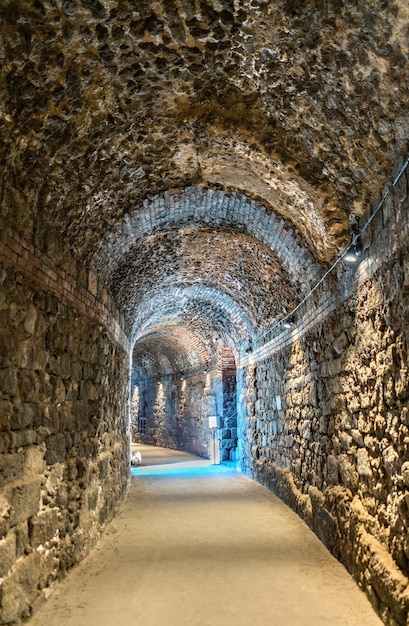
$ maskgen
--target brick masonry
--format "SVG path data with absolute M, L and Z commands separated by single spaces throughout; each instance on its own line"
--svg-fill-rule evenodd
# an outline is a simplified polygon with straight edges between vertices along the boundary
M 63 268 L 56 266 L 52 259 L 25 240 L 2 221 L 0 221 L 0 255 L 10 260 L 24 271 L 25 276 L 43 289 L 54 293 L 76 307 L 87 316 L 104 325 L 114 340 L 122 346 L 125 350 L 129 350 L 129 340 L 121 326 L 123 322 L 110 297 L 97 278 L 92 272 L 87 271 L 85 280 L 82 284 Z
M 260 204 L 245 197 L 232 193 L 197 187 L 182 190 L 176 189 L 145 201 L 142 210 L 124 218 L 113 231 L 106 234 L 106 238 L 100 242 L 100 251 L 94 255 L 93 264 L 103 273 L 113 273 L 115 265 L 120 264 L 120 259 L 127 256 L 130 247 L 134 241 L 159 230 L 168 230 L 194 224 L 198 227 L 211 229 L 230 228 L 248 233 L 274 251 L 294 282 L 304 290 L 313 285 L 319 274 L 319 269 L 312 255 L 292 229 L 284 220 Z

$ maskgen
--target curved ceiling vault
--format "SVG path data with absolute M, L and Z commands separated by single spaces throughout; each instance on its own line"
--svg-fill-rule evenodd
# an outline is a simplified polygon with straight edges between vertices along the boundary
M 62 234 L 76 257 L 99 273 L 121 307 L 136 346 L 141 372 L 154 370 L 153 361 L 164 371 L 209 360 L 219 342 L 243 345 L 295 304 L 350 241 L 350 225 L 356 223 L 408 153 L 409 13 L 406 0 L 356 2 L 352 0 L 301 3 L 293 0 L 140 0 L 5 0 L 0 7 L 0 58 L 4 64 L 0 78 L 0 165 L 4 173 L 0 187 L 2 214 L 24 235 L 41 244 L 47 222 Z

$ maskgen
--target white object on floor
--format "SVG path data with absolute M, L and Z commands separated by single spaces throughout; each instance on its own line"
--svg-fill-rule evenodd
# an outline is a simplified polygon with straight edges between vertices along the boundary
M 133 451 L 135 452 L 131 452 L 131 466 L 135 466 L 139 465 L 142 461 L 142 459 L 140 451 Z

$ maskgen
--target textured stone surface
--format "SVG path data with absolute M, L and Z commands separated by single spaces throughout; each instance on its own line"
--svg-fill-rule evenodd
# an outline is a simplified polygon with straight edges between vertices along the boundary
M 374 1 L 361 7 L 346 1 L 306 7 L 287 0 L 244 5 L 214 2 L 172 4 L 143 2 L 137 6 L 112 0 L 101 3 L 64 2 L 56 5 L 46 2 L 34 4 L 19 0 L 2 4 L 3 73 L 2 84 L 8 177 L 4 197 L 8 214 L 25 203 L 30 210 L 19 217 L 21 227 L 29 230 L 34 208 L 55 207 L 50 217 L 69 236 L 74 247 L 86 254 L 104 230 L 110 229 L 115 219 L 135 207 L 154 189 L 184 187 L 193 181 L 249 190 L 294 220 L 294 201 L 304 234 L 315 231 L 319 219 L 326 227 L 329 241 L 309 240 L 325 256 L 335 243 L 345 241 L 348 211 L 359 213 L 371 197 L 374 183 L 379 186 L 391 172 L 397 154 L 406 148 L 405 127 L 407 116 L 407 10 L 404 2 L 387 5 Z M 85 206 L 94 222 L 93 231 L 87 230 L 81 214 Z M 250 168 L 251 182 L 244 178 Z
M 133 441 L 168 447 L 188 451 L 210 459 L 212 454 L 213 438 L 217 438 L 220 442 L 221 460 L 234 460 L 237 446 L 236 369 L 234 353 L 226 348 L 219 348 L 217 363 L 192 366 L 183 350 L 183 346 L 179 345 L 179 353 L 171 353 L 163 345 L 163 351 L 156 352 L 151 348 L 149 361 L 145 353 L 139 354 L 140 347 L 136 345 L 134 353 L 131 389 L 131 428 Z M 166 376 L 161 375 L 165 354 L 168 358 L 168 372 Z M 216 430 L 212 431 L 209 422 L 209 416 L 216 417 Z
M 115 512 L 126 490 L 129 447 L 126 418 L 128 358 L 123 350 L 110 341 L 106 332 L 73 308 L 69 314 L 55 295 L 37 290 L 27 282 L 16 282 L 16 271 L 11 263 L 4 261 L 2 267 L 4 297 L 0 328 L 13 338 L 1 354 L 8 365 L 0 370 L 0 395 L 3 399 L 3 437 L 0 449 L 0 575 L 2 579 L 0 620 L 2 624 L 19 623 L 20 618 L 29 616 L 33 606 L 43 598 L 42 592 L 76 562 L 86 554 L 99 536 L 106 522 Z M 123 385 L 111 382 L 123 378 Z
M 3 538 L 0 542 L 0 578 L 6 575 L 14 564 L 16 557 L 16 536 L 14 533 L 10 533 L 7 537 Z
M 386 624 L 406 624 L 409 606 L 407 592 L 409 569 L 408 533 L 407 464 L 409 450 L 407 370 L 408 366 L 407 303 L 408 291 L 404 286 L 409 245 L 408 240 L 372 277 L 362 282 L 350 298 L 331 315 L 289 346 L 243 370 L 240 375 L 240 402 L 243 406 L 240 416 L 243 467 L 275 491 L 303 516 L 336 556 L 342 560 L 367 593 Z M 379 252 L 375 243 L 370 252 L 375 255 Z
M 184 367 L 182 376 L 178 369 L 173 375 L 161 376 L 158 367 L 156 377 L 141 375 L 141 369 L 134 366 L 132 378 L 131 424 L 133 441 L 168 447 L 174 449 L 185 450 L 206 458 L 210 458 L 213 433 L 209 426 L 209 415 L 219 416 L 220 427 L 224 413 L 224 409 L 228 400 L 225 395 L 222 372 L 209 363 L 204 373 L 203 367 L 195 368 Z M 217 430 L 217 437 L 222 439 L 222 430 Z
M 207 319 L 211 308 L 220 309 L 220 300 L 242 287 L 236 313 L 231 302 L 211 321 L 212 330 L 238 334 L 233 317 L 245 317 L 267 325 L 302 295 L 298 258 L 306 261 L 305 266 L 331 261 L 349 240 L 349 221 L 355 222 L 402 161 L 407 145 L 408 93 L 408 14 L 405 2 L 387 4 L 374 0 L 361 6 L 347 1 L 301 6 L 289 0 L 245 4 L 228 2 L 162 3 L 131 3 L 115 0 L 88 3 L 77 0 L 56 3 L 4 2 L 1 9 L 2 165 L 1 212 L 19 232 L 42 248 L 48 246 L 57 266 L 68 254 L 56 243 L 49 245 L 48 223 L 62 234 L 78 259 L 94 262 L 97 271 L 117 296 L 130 325 L 149 316 L 150 329 L 165 320 L 174 322 L 175 314 L 164 309 L 160 319 L 152 315 L 149 293 L 152 284 L 163 285 L 161 300 L 173 299 L 164 285 L 186 289 L 193 281 L 210 287 L 210 298 L 196 304 Z M 233 245 L 250 248 L 257 259 L 267 252 L 250 237 L 234 236 L 229 212 L 234 208 L 233 230 L 253 234 L 264 244 L 273 230 L 269 221 L 272 215 L 286 232 L 298 235 L 299 251 L 286 236 L 276 239 L 281 243 L 270 292 L 281 295 L 270 308 L 262 264 L 227 270 L 230 261 L 215 232 L 186 234 L 167 218 L 182 206 L 191 217 L 184 221 L 206 227 L 206 220 L 224 222 L 226 235 Z M 37 322 L 34 309 L 15 310 L 15 321 L 21 314 L 29 336 Z M 133 235 L 134 223 L 147 217 L 146 237 Z M 192 307 L 176 316 L 177 325 L 195 317 Z M 206 198 L 204 212 L 196 215 L 200 195 Z M 291 286 L 280 265 L 288 272 L 294 262 Z M 196 265 L 197 255 L 209 258 L 209 264 Z M 209 266 L 211 258 L 220 269 L 216 276 Z M 250 219 L 248 202 L 258 203 Z M 157 276 L 158 258 L 167 260 Z M 248 217 L 237 221 L 237 210 Z M 148 213 L 155 204 L 155 221 Z M 188 250 L 193 240 L 196 252 Z M 246 271 L 249 287 L 242 275 Z
M 0 538 L 5 566 L 0 620 L 10 624 L 29 614 L 49 585 L 89 550 L 126 491 L 129 452 L 127 427 L 129 345 L 134 343 L 133 376 L 150 388 L 145 401 L 157 423 L 151 434 L 157 442 L 184 446 L 203 454 L 207 450 L 208 414 L 221 415 L 222 450 L 231 457 L 237 439 L 242 465 L 275 489 L 314 526 L 317 533 L 350 568 L 388 625 L 404 624 L 409 551 L 408 516 L 407 296 L 409 281 L 407 241 L 402 244 L 407 212 L 407 176 L 401 178 L 364 234 L 364 246 L 371 249 L 367 277 L 360 275 L 359 287 L 342 265 L 302 308 L 304 327 L 287 333 L 274 355 L 268 354 L 268 340 L 279 335 L 269 329 L 300 302 L 350 241 L 350 228 L 366 218 L 406 157 L 408 138 L 408 10 L 406 2 L 332 0 L 307 4 L 288 0 L 162 2 L 115 0 L 5 0 L 0 7 L 0 432 Z M 239 428 L 236 432 L 233 385 L 206 386 L 205 364 L 220 372 L 219 356 L 224 347 L 247 359 L 239 380 Z M 179 379 L 187 371 L 199 374 L 187 390 L 169 385 L 162 407 L 154 407 L 152 380 Z

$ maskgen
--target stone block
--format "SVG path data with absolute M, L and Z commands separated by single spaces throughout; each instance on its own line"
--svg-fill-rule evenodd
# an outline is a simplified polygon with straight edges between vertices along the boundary
M 108 475 L 109 471 L 110 463 L 111 459 L 111 455 L 107 454 L 98 460 L 99 475 L 100 479 L 104 478 Z
M 328 455 L 327 461 L 326 472 L 326 479 L 329 485 L 337 485 L 339 481 L 338 466 L 338 462 L 336 458 L 332 455 Z
M 73 406 L 73 411 L 75 415 L 75 425 L 77 430 L 82 430 L 88 423 L 89 413 L 88 400 L 83 400 L 75 403 L 74 408 Z
M 41 480 L 37 477 L 36 479 L 16 481 L 14 484 L 7 489 L 7 493 L 11 509 L 10 512 L 10 526 L 16 525 L 34 515 L 38 512 L 40 506 L 41 484 Z
M 0 517 L 0 539 L 4 538 L 6 536 L 9 529 L 9 527 L 8 520 Z
M 383 451 L 382 456 L 385 468 L 388 474 L 392 476 L 396 473 L 399 460 L 399 456 L 392 446 L 389 446 Z
M 357 469 L 359 476 L 363 476 L 370 477 L 372 476 L 372 471 L 369 456 L 367 450 L 362 448 L 357 451 Z
M 21 617 L 27 617 L 29 613 L 29 607 L 36 597 L 40 573 L 40 555 L 36 552 L 33 553 L 19 561 L 7 576 L 3 579 L 2 600 L 2 612 L 1 617 L 4 624 L 12 622 L 19 622 Z
M 26 430 L 11 431 L 10 436 L 10 446 L 13 448 L 18 448 L 28 446 L 36 443 L 37 439 L 37 435 L 36 431 L 29 429 L 24 429 Z
M 58 374 L 60 370 L 60 359 L 56 357 L 51 354 L 48 360 L 48 366 L 47 370 L 49 374 L 54 375 Z
M 45 459 L 47 464 L 50 465 L 63 462 L 65 460 L 66 450 L 66 441 L 64 435 L 61 433 L 57 433 L 59 434 L 49 436 L 46 440 L 46 450 Z
M 405 462 L 404 464 L 403 462 L 401 473 L 402 471 L 402 476 L 404 484 L 408 487 L 409 487 L 409 462 Z
M 351 432 L 351 436 L 353 440 L 358 446 L 362 447 L 364 446 L 364 442 L 362 433 L 358 430 L 356 429 L 352 429 Z
M 24 453 L 18 453 L 14 454 L 0 454 L 0 488 L 6 484 L 14 481 L 19 479 L 23 476 L 24 468 Z
M 18 393 L 17 374 L 15 368 L 8 367 L 0 370 L 0 392 L 13 396 Z
M 34 366 L 35 360 L 35 346 L 31 337 L 29 340 L 19 342 L 18 347 L 16 351 L 15 360 L 16 365 L 20 368 L 26 369 L 30 369 Z
M 33 405 L 29 403 L 20 403 L 14 405 L 14 411 L 10 421 L 10 426 L 12 430 L 17 430 L 24 429 L 32 423 L 35 412 L 36 405 Z
M 3 578 L 9 571 L 13 565 L 16 559 L 16 538 L 15 534 L 11 531 L 5 538 L 0 541 L 0 578 Z
M 15 302 L 11 302 L 9 306 L 9 322 L 10 326 L 17 329 L 20 324 L 25 318 L 26 314 L 26 310 L 25 306 Z
M 409 411 L 408 407 L 403 407 L 401 413 L 401 418 L 402 424 L 407 425 L 405 426 L 409 427 Z M 409 332 L 408 334 L 408 341 L 409 339 Z
M 43 590 L 35 599 L 33 603 L 31 605 L 31 616 L 33 617 L 45 604 L 47 602 L 48 596 L 47 590 Z
M 349 341 L 347 335 L 343 332 L 334 340 L 333 345 L 335 351 L 339 356 L 343 354 L 347 348 L 349 344 Z
M 40 383 L 38 390 L 38 397 L 42 403 L 48 405 L 51 401 L 53 397 L 53 393 L 55 377 L 47 372 L 39 372 L 38 377 L 39 377 Z
M 33 368 L 36 371 L 44 371 L 46 367 L 49 357 L 49 355 L 47 351 L 43 350 L 36 350 L 35 355 L 34 361 Z
M 62 464 L 55 464 L 50 469 L 48 477 L 46 481 L 46 488 L 47 492 L 51 497 L 55 497 L 62 488 L 64 488 L 64 484 L 62 481 L 64 476 L 65 466 Z
M 13 406 L 11 402 L 7 400 L 0 400 L 0 431 L 9 431 L 11 424 L 11 419 L 13 412 Z
M 76 382 L 69 381 L 67 384 L 66 399 L 66 401 L 70 401 L 79 399 L 78 398 L 79 392 L 79 384 Z
M 58 528 L 58 513 L 57 509 L 49 509 L 38 514 L 30 518 L 29 524 L 30 540 L 32 547 L 36 548 L 40 545 L 43 545 L 54 537 Z
M 25 402 L 29 402 L 38 403 L 39 401 L 40 380 L 35 372 L 29 372 L 25 371 L 26 373 L 22 375 L 19 384 L 21 401 Z
M 39 586 L 42 588 L 49 586 L 55 580 L 58 564 L 56 558 L 56 548 L 54 547 L 41 554 L 41 566 L 40 573 Z M 34 603 L 37 609 L 37 602 L 40 601 L 42 596 L 36 596 Z M 32 607 L 31 614 L 35 612 Z
M 65 386 L 61 378 L 62 377 L 57 376 L 52 379 L 53 387 L 54 391 L 53 392 L 53 401 L 57 403 L 58 404 L 65 402 L 66 398 L 66 391 Z
M 60 363 L 60 374 L 62 379 L 66 379 L 70 378 L 71 368 L 71 356 L 69 353 L 65 353 L 61 356 Z
M 357 487 L 358 483 L 358 477 L 357 472 L 349 459 L 348 455 L 340 455 L 338 461 L 339 475 L 340 473 L 342 483 L 348 488 L 353 489 Z
M 92 511 L 96 510 L 98 503 L 100 495 L 100 489 L 99 487 L 95 487 L 89 491 L 88 496 L 88 508 L 91 512 Z
M 70 375 L 70 379 L 75 382 L 80 382 L 82 379 L 82 367 L 81 363 L 75 361 L 71 363 Z
M 96 388 L 93 384 L 93 383 L 87 380 L 83 380 L 81 383 L 79 396 L 80 400 L 86 399 L 91 400 L 95 400 L 98 398 L 98 394 Z
M 43 421 L 44 426 L 46 426 L 47 430 L 50 434 L 53 433 L 58 433 L 61 429 L 61 418 L 59 408 L 55 406 L 46 406 L 44 410 Z
M 11 332 L 6 331 L 1 331 L 0 338 L 0 367 L 5 368 L 10 367 L 12 362 L 12 354 L 14 357 L 15 351 L 15 339 Z
M 34 445 L 29 447 L 24 451 L 25 457 L 25 475 L 31 475 L 42 474 L 45 469 L 45 463 L 44 459 L 46 448 L 44 443 L 40 445 Z

